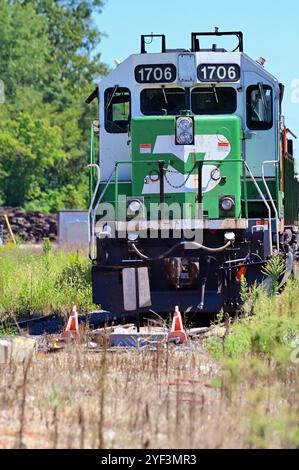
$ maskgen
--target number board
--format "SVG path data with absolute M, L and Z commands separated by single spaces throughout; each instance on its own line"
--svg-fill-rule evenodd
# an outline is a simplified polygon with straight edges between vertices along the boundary
M 235 64 L 202 64 L 198 66 L 198 79 L 203 82 L 236 82 L 240 80 L 241 72 L 239 65 Z
M 150 65 L 140 65 L 135 68 L 135 80 L 139 83 L 170 83 L 176 81 L 177 71 L 175 65 L 171 64 L 160 64 L 154 65 L 148 64 Z

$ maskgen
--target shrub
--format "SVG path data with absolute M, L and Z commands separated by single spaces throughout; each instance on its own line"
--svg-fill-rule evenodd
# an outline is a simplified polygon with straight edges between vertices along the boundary
M 224 356 L 230 358 L 241 358 L 241 357 L 259 355 L 269 359 L 278 358 L 281 360 L 285 358 L 290 362 L 290 353 L 287 353 L 290 341 L 287 339 L 295 335 L 299 335 L 299 306 L 296 300 L 299 295 L 299 280 L 290 280 L 280 297 L 273 295 L 269 297 L 261 287 L 257 288 L 255 287 L 248 292 L 248 298 L 246 299 L 243 311 L 244 315 L 232 324 L 230 329 L 230 333 L 225 339 L 217 337 L 209 339 L 206 343 L 208 350 L 214 357 L 218 359 Z M 252 313 L 248 317 L 248 311 Z
M 60 313 L 67 313 L 75 303 L 81 312 L 87 312 L 95 307 L 92 303 L 90 271 L 89 260 L 82 254 L 68 253 L 60 250 L 54 253 L 48 243 L 44 242 L 43 249 L 43 255 L 16 247 L 0 252 L 0 317 L 15 316 L 19 317 L 37 314 Z

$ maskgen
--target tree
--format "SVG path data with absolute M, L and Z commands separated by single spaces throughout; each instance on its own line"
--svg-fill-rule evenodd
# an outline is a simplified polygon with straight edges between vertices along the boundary
M 86 207 L 88 195 L 88 173 L 86 167 L 88 160 L 88 132 L 90 119 L 94 117 L 95 109 L 86 107 L 84 100 L 101 76 L 107 72 L 107 68 L 100 60 L 100 55 L 93 53 L 101 38 L 101 34 L 93 24 L 92 12 L 101 10 L 103 2 L 99 0 L 25 0 L 0 0 L 0 79 L 4 80 L 6 102 L 0 106 L 0 203 L 7 205 L 20 205 L 26 208 L 48 211 L 54 211 L 61 208 Z M 18 35 L 14 34 L 17 27 Z

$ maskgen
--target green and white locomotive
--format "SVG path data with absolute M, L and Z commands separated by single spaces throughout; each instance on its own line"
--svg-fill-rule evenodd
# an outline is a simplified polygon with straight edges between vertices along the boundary
M 92 265 L 93 301 L 104 309 L 113 312 L 152 310 L 160 314 L 171 312 L 177 304 L 182 312 L 199 313 L 217 313 L 223 308 L 229 312 L 237 310 L 240 300 L 240 280 L 243 275 L 249 284 L 265 282 L 264 268 L 269 259 L 280 252 L 285 264 L 285 273 L 280 282 L 284 283 L 293 270 L 297 242 L 298 220 L 298 182 L 295 175 L 292 132 L 285 125 L 282 109 L 284 86 L 264 68 L 264 58 L 255 61 L 243 52 L 243 36 L 241 32 L 220 32 L 217 28 L 214 33 L 192 33 L 190 49 L 167 50 L 165 35 L 141 36 L 141 53 L 130 56 L 103 79 L 100 85 L 87 100 L 88 104 L 97 97 L 99 104 L 99 121 L 93 123 L 91 145 L 91 182 L 92 194 L 89 212 L 90 228 L 90 254 Z M 238 42 L 232 53 L 213 44 L 209 50 L 201 48 L 202 38 L 235 36 Z M 162 42 L 161 53 L 147 53 L 146 46 L 155 38 Z M 94 142 L 99 135 L 99 161 L 95 157 Z

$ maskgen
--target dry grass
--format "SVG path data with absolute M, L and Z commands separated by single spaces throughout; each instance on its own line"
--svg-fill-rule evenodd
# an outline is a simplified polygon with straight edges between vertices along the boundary
M 86 350 L 82 344 L 69 344 L 65 350 L 51 354 L 39 353 L 28 362 L 0 364 L 0 448 L 191 448 L 299 448 L 299 302 L 299 280 L 289 282 L 282 295 L 269 298 L 259 288 L 246 292 L 242 318 L 229 326 L 229 333 L 223 338 L 213 337 L 202 343 L 194 343 L 188 348 L 162 345 L 155 350 L 103 350 L 97 353 Z M 37 312 L 69 311 L 74 302 L 87 312 L 90 305 L 90 266 L 78 255 L 44 250 L 42 255 L 24 253 L 17 247 L 0 256 L 0 316 L 14 316 Z
M 226 373 L 221 380 L 219 367 L 202 349 L 200 344 L 194 344 L 190 348 L 160 347 L 154 351 L 145 350 L 88 352 L 80 345 L 70 346 L 68 350 L 54 354 L 40 354 L 26 364 L 7 364 L 0 367 L 0 447 L 57 448 L 232 448 L 264 447 L 291 447 L 295 445 L 286 431 L 292 416 L 291 412 L 296 402 L 296 374 L 279 381 L 270 375 L 254 374 L 259 382 L 259 387 L 251 374 L 244 373 L 244 381 L 238 384 Z M 286 421 L 282 431 L 272 427 L 272 431 L 268 436 L 266 427 L 274 422 L 276 417 Z M 266 435 L 263 441 L 259 440 L 261 433 Z

